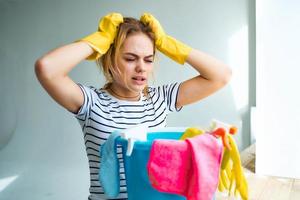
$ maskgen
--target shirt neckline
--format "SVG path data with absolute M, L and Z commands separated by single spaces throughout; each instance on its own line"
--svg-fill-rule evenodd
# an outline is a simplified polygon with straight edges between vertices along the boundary
M 105 89 L 101 88 L 100 90 L 106 94 L 107 96 L 116 101 L 123 104 L 138 104 L 142 102 L 144 98 L 144 96 L 143 92 L 140 92 L 140 99 L 136 101 L 132 101 L 119 99 L 111 94 Z

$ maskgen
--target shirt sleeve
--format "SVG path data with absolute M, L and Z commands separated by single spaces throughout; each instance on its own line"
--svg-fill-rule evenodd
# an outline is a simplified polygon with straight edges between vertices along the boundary
M 91 86 L 88 87 L 83 85 L 79 83 L 76 84 L 80 87 L 80 88 L 84 96 L 84 101 L 77 113 L 73 113 L 75 117 L 79 122 L 82 127 L 82 128 L 87 125 L 90 114 L 91 109 L 94 105 L 97 98 L 98 98 L 98 94 L 95 92 L 95 88 L 94 88 Z
M 177 108 L 176 106 L 178 95 L 179 90 L 181 83 L 176 83 L 178 82 L 174 83 L 173 83 L 165 85 L 162 86 L 162 90 L 161 91 L 163 96 L 166 103 L 167 108 L 168 112 L 178 112 L 183 108 L 181 107 Z

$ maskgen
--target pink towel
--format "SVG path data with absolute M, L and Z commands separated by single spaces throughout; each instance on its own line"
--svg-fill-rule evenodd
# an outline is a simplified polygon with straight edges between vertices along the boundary
M 160 191 L 177 194 L 185 196 L 189 200 L 211 200 L 218 186 L 219 171 L 222 154 L 222 145 L 218 143 L 216 138 L 209 134 L 203 134 L 183 141 L 171 140 L 157 140 L 153 142 L 147 167 L 148 171 L 149 179 L 153 187 Z

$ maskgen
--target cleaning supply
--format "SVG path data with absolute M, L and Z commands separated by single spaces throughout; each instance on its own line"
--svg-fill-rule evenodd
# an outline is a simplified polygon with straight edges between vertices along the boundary
M 120 137 L 120 133 L 117 131 L 111 134 L 107 140 L 100 148 L 101 148 L 100 153 L 101 163 L 100 161 L 99 178 L 100 182 L 105 193 L 109 198 L 113 198 L 117 196 L 119 194 L 120 188 L 119 162 L 117 156 L 117 151 L 116 142 L 115 142 L 118 137 Z
M 213 124 L 210 129 L 210 131 L 206 132 L 216 137 L 217 138 L 221 137 L 223 146 L 224 147 L 222 160 L 220 174 L 219 179 L 218 190 L 222 192 L 226 189 L 224 188 L 229 188 L 229 180 L 225 171 L 222 166 L 225 166 L 228 161 L 230 157 L 230 153 L 229 153 L 231 148 L 228 141 L 227 137 L 226 128 L 228 131 L 228 126 L 223 123 L 219 121 L 213 120 L 212 124 Z M 203 134 L 204 131 L 196 128 L 188 128 L 183 134 L 181 138 L 180 137 L 181 140 L 197 136 Z
M 98 25 L 98 31 L 95 32 L 77 41 L 84 41 L 88 43 L 94 50 L 93 54 L 92 54 L 86 59 L 89 60 L 95 60 L 99 58 L 99 57 L 107 52 L 113 42 L 118 30 L 118 26 L 123 22 L 123 18 L 121 14 L 117 13 L 109 13 L 101 19 Z
M 180 64 L 184 64 L 186 60 L 186 59 L 189 54 L 192 48 L 188 46 L 172 37 L 166 34 L 165 33 L 162 27 L 159 22 L 154 16 L 149 13 L 145 13 L 141 16 L 140 20 L 146 25 L 149 25 L 154 33 L 155 37 L 155 44 L 158 50 L 160 51 L 175 61 Z
M 230 135 L 228 135 L 229 141 L 231 147 L 230 154 L 230 158 L 232 165 L 231 174 L 229 174 L 230 183 L 229 192 L 229 193 L 233 190 L 235 195 L 240 194 L 241 198 L 244 200 L 248 200 L 248 186 L 247 181 L 243 172 L 243 170 L 242 166 L 238 149 L 236 144 L 232 136 Z M 229 162 L 225 167 L 225 170 L 228 166 L 230 167 Z M 235 184 L 235 188 L 234 186 Z
M 193 127 L 189 128 L 187 128 L 180 138 L 180 140 L 184 140 L 188 138 L 191 138 L 195 136 L 200 135 L 206 132 L 204 130 Z
M 142 124 L 135 126 L 131 128 L 125 129 L 120 131 L 120 136 L 124 139 L 128 140 L 128 144 L 126 154 L 126 156 L 130 156 L 133 150 L 134 145 L 135 141 L 147 141 L 147 132 L 148 126 L 144 125 L 145 124 Z
M 147 126 L 142 124 L 137 126 L 130 128 L 113 132 L 109 137 L 103 144 L 100 151 L 101 152 L 100 157 L 101 159 L 99 173 L 99 179 L 105 193 L 109 198 L 114 198 L 119 194 L 120 190 L 120 178 L 119 171 L 120 167 L 117 155 L 117 151 L 116 140 L 120 137 L 124 139 L 128 140 L 128 146 L 126 154 L 127 156 L 131 155 L 134 145 L 134 141 L 147 141 Z
M 220 127 L 215 130 L 211 132 L 211 134 L 218 138 L 219 136 L 222 140 L 222 142 L 223 146 L 227 148 L 228 149 L 230 149 L 231 148 L 229 144 L 228 137 L 227 139 L 226 130 L 222 127 Z
M 216 130 L 218 128 L 224 128 L 226 132 L 231 134 L 233 135 L 237 133 L 237 127 L 236 127 L 232 125 L 230 125 L 224 122 L 214 119 L 213 118 L 211 124 L 210 129 L 211 131 Z
M 217 188 L 222 152 L 222 146 L 220 145 L 215 137 L 209 134 L 204 134 L 183 140 L 178 141 L 174 140 L 155 140 L 152 145 L 150 156 L 147 166 L 149 178 L 153 187 L 160 191 L 183 195 L 189 200 L 207 200 L 212 199 Z
M 191 200 L 206 199 L 212 199 L 214 194 L 216 191 L 218 185 L 218 181 L 220 166 L 222 155 L 222 146 L 214 139 L 209 134 L 205 134 L 191 139 L 187 139 L 187 141 L 191 147 L 193 168 L 192 172 L 197 174 L 193 175 L 199 177 L 191 180 L 189 185 L 195 185 L 189 188 L 189 193 L 191 196 L 187 198 Z
M 233 192 L 236 195 L 240 195 L 243 200 L 248 200 L 248 186 L 247 181 L 243 172 L 242 166 L 238 149 L 234 139 L 232 135 L 237 134 L 237 129 L 236 127 L 217 120 L 213 120 L 211 127 L 212 134 L 217 136 L 221 136 L 223 143 L 226 148 L 224 149 L 223 154 L 221 166 L 218 190 L 222 192 L 228 190 L 230 196 Z
M 217 138 L 221 138 L 224 149 L 222 159 L 219 180 L 218 189 L 221 193 L 228 189 L 230 196 L 233 192 L 236 195 L 240 194 L 241 198 L 244 200 L 248 200 L 248 186 L 247 181 L 243 172 L 243 170 L 238 149 L 233 137 L 231 136 L 237 133 L 237 127 L 228 124 L 215 119 L 213 119 L 210 126 L 209 131 L 204 131 L 209 133 Z M 202 134 L 203 130 L 197 130 L 197 128 L 188 128 L 182 135 L 181 139 L 185 139 L 187 138 L 194 137 Z
M 117 139 L 117 144 L 122 147 L 122 153 L 124 161 L 126 180 L 127 191 L 129 200 L 185 200 L 187 199 L 183 196 L 169 193 L 161 192 L 152 187 L 150 183 L 147 168 L 147 164 L 149 160 L 150 152 L 152 146 L 153 140 L 161 139 L 178 140 L 182 134 L 184 130 L 182 127 L 171 127 L 173 128 L 165 127 L 159 128 L 149 128 L 147 132 L 147 141 L 141 143 L 140 141 L 135 143 L 133 152 L 131 156 L 126 156 L 125 154 L 127 150 L 127 140 L 121 138 L 121 137 Z

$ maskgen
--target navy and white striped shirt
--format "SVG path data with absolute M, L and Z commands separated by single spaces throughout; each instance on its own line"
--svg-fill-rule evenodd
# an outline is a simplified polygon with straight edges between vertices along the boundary
M 98 175 L 99 169 L 99 164 L 101 161 L 99 149 L 101 145 L 105 142 L 111 133 L 116 130 L 124 129 L 141 124 L 146 124 L 149 128 L 156 127 L 166 127 L 166 118 L 169 112 L 178 111 L 182 108 L 176 109 L 176 104 L 179 86 L 180 84 L 176 83 L 155 87 L 148 87 L 149 96 L 148 98 L 142 95 L 139 101 L 130 101 L 120 100 L 113 96 L 103 89 L 97 89 L 91 86 L 87 87 L 78 83 L 84 95 L 84 103 L 78 112 L 75 116 L 80 124 L 82 128 L 89 163 L 90 175 L 90 193 L 89 200 L 100 200 L 107 199 L 100 184 Z M 127 193 L 125 175 L 121 148 L 118 146 L 118 156 L 120 164 L 120 195 L 115 199 L 127 199 Z

